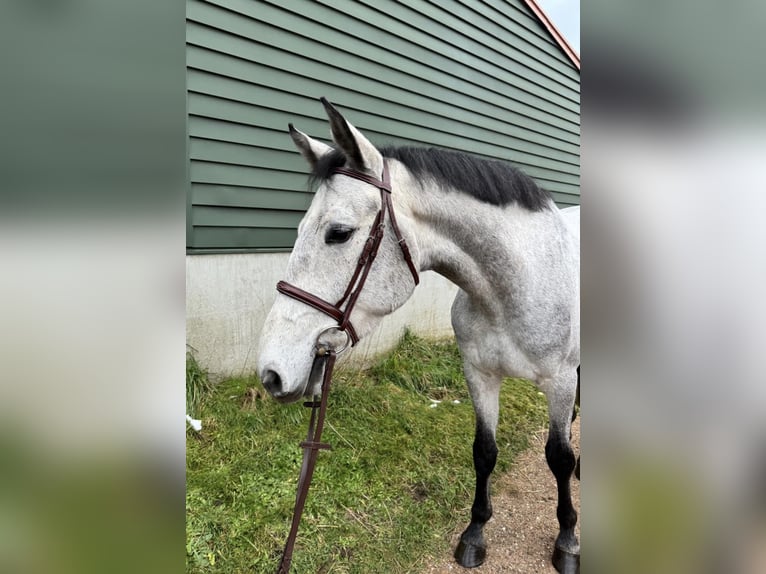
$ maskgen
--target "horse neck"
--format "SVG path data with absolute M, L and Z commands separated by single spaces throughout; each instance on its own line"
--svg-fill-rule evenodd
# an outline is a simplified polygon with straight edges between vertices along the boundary
M 502 207 L 482 202 L 462 192 L 442 189 L 435 185 L 424 184 L 409 188 L 407 206 L 414 225 L 414 231 L 419 249 L 421 270 L 432 270 L 444 276 L 470 294 L 490 305 L 494 294 L 486 292 L 487 286 L 502 286 L 507 289 L 529 277 L 527 270 L 531 258 L 539 254 L 541 241 L 550 228 L 546 223 L 554 213 L 549 210 L 533 212 L 514 204 Z

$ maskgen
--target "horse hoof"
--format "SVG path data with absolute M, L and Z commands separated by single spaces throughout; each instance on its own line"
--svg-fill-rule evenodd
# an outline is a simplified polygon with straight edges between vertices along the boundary
M 472 544 L 466 543 L 461 539 L 454 553 L 455 560 L 465 568 L 472 568 L 480 566 L 485 561 L 486 555 L 486 546 L 479 546 Z
M 555 546 L 552 558 L 552 563 L 556 570 L 561 574 L 580 574 L 580 555 L 569 552 L 556 547 Z

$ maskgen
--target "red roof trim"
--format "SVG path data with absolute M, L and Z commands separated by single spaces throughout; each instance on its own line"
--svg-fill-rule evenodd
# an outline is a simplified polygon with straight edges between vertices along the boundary
M 566 40 L 535 0 L 523 0 L 526 4 L 533 12 L 553 37 L 578 70 L 580 70 L 580 57 Z

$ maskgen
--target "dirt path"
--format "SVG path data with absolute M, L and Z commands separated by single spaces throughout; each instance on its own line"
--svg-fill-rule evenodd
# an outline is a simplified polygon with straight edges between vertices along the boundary
M 464 569 L 458 566 L 450 554 L 436 559 L 425 569 L 423 574 L 471 573 L 482 574 L 557 574 L 549 561 L 558 527 L 555 514 L 556 500 L 556 488 L 555 481 L 545 461 L 544 448 L 547 433 L 543 431 L 535 435 L 531 441 L 530 448 L 519 456 L 513 467 L 506 475 L 496 477 L 493 484 L 493 503 L 494 515 L 484 530 L 488 545 L 488 558 L 481 567 L 471 570 Z M 580 514 L 580 482 L 573 478 L 572 487 L 574 506 Z M 579 454 L 580 430 L 579 416 L 573 426 L 573 440 L 575 452 Z M 455 547 L 464 524 L 460 524 L 459 528 L 453 533 L 451 548 Z M 579 537 L 579 519 L 577 529 Z

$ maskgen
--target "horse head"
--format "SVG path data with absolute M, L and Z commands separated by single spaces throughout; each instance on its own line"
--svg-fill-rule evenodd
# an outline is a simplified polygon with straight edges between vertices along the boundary
M 318 393 L 321 375 L 321 363 L 315 359 L 318 346 L 341 349 L 372 331 L 384 317 L 405 303 L 412 293 L 417 281 L 417 272 L 412 260 L 417 261 L 417 245 L 412 234 L 412 224 L 406 210 L 397 210 L 396 224 L 392 222 L 392 200 L 398 206 L 405 190 L 396 186 L 393 199 L 386 197 L 388 166 L 379 150 L 322 97 L 336 148 L 326 145 L 289 125 L 290 137 L 309 164 L 316 188 L 312 202 L 298 228 L 298 233 L 279 292 L 263 326 L 257 370 L 265 387 L 280 402 L 292 402 Z M 362 280 L 358 294 L 353 288 Z M 407 244 L 413 248 L 411 259 Z M 382 234 L 376 243 L 375 233 Z M 335 315 L 347 312 L 342 319 Z

